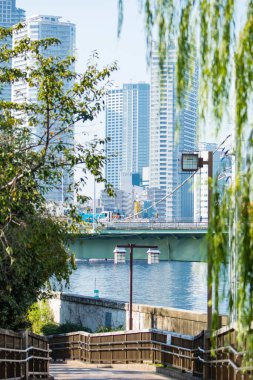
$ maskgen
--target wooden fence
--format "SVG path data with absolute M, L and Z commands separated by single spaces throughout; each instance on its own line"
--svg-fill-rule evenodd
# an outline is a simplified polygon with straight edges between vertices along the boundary
M 235 337 L 236 333 L 234 329 L 224 329 L 216 334 L 217 348 L 211 352 L 209 336 L 204 332 L 195 337 L 186 336 L 173 333 L 166 333 L 156 330 L 151 330 L 105 333 L 103 334 L 92 334 L 81 332 L 50 336 L 49 341 L 53 360 L 64 359 L 80 360 L 91 363 L 139 363 L 148 362 L 176 368 L 195 376 L 210 380 L 249 380 L 253 372 L 242 367 L 243 352 L 237 352 L 235 344 Z
M 28 379 L 29 377 L 38 378 L 49 378 L 49 359 L 50 361 L 49 353 L 50 353 L 47 339 L 41 336 L 36 335 L 30 332 L 24 332 L 16 333 L 12 331 L 0 329 L 0 379 Z
M 176 368 L 184 372 L 209 380 L 249 380 L 253 375 L 253 368 L 243 368 L 243 357 L 245 352 L 237 350 L 236 327 L 221 328 L 215 335 L 216 342 L 215 349 L 211 351 L 210 346 L 210 340 L 206 331 L 194 337 L 155 330 L 129 331 L 98 334 L 91 334 L 83 332 L 78 332 L 51 336 L 47 338 L 26 332 L 17 333 L 0 329 L 0 379 L 10 379 L 49 378 L 49 344 L 50 346 L 52 359 L 73 359 L 80 360 L 90 363 L 139 363 L 148 362 Z

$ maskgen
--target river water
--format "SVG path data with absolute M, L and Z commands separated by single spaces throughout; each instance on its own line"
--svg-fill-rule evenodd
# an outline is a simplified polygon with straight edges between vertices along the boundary
M 195 262 L 162 261 L 158 264 L 148 265 L 146 260 L 135 260 L 133 270 L 133 302 L 136 303 L 198 311 L 206 312 L 207 294 L 207 263 Z M 128 302 L 129 298 L 129 263 L 114 265 L 113 261 L 103 262 L 95 262 L 79 261 L 77 264 L 77 270 L 71 275 L 70 288 L 65 291 L 86 296 L 94 296 L 94 289 L 99 289 L 99 297 Z M 220 312 L 224 313 L 226 310 L 226 301 L 221 304 Z

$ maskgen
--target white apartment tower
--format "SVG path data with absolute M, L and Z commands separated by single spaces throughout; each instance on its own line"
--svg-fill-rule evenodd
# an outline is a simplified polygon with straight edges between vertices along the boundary
M 163 207 L 165 210 L 165 218 L 169 221 L 188 221 L 193 220 L 193 204 L 194 200 L 192 188 L 192 182 L 187 184 L 171 196 L 168 194 L 174 189 L 189 175 L 181 172 L 181 152 L 187 152 L 196 150 L 196 143 L 198 80 L 198 69 L 193 60 L 194 72 L 191 85 L 184 95 L 184 106 L 182 110 L 178 111 L 176 102 L 177 98 L 176 89 L 176 67 L 177 53 L 175 48 L 172 44 L 168 49 L 167 58 L 161 71 L 159 65 L 159 59 L 155 45 L 153 49 L 151 65 L 151 103 L 150 126 L 150 188 L 156 188 L 164 191 L 167 196 L 163 203 Z M 182 75 L 188 76 L 187 72 Z
M 106 99 L 106 136 L 109 140 L 106 145 L 106 155 L 107 159 L 105 177 L 109 183 L 113 185 L 115 189 L 120 189 L 120 175 L 122 168 L 122 142 L 123 120 L 123 89 L 116 88 L 108 91 Z
M 28 37 L 34 41 L 52 37 L 52 38 L 56 38 L 62 42 L 59 44 L 50 46 L 42 53 L 46 56 L 58 57 L 62 59 L 75 54 L 75 25 L 69 22 L 62 22 L 58 16 L 53 16 L 40 15 L 28 18 L 24 24 L 24 28 L 18 32 L 14 33 L 13 38 L 13 43 L 25 37 Z M 62 181 L 46 194 L 47 201 L 61 202 L 65 201 L 67 194 L 67 190 L 74 177 L 63 170 Z M 12 87 L 12 101 L 17 102 L 22 102 L 24 98 L 28 99 L 32 102 L 37 102 L 37 88 L 31 88 L 21 81 L 18 81 Z M 26 60 L 21 57 L 13 58 L 13 68 L 24 69 L 28 65 L 32 65 L 32 59 Z M 65 84 L 66 90 L 73 84 L 68 82 Z M 64 141 L 67 143 L 74 143 L 74 136 L 71 141 Z M 55 127 L 57 130 L 57 125 Z

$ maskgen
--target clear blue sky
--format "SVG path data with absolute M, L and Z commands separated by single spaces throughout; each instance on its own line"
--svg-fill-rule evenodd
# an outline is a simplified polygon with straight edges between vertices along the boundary
M 78 59 L 77 68 L 78 71 L 83 71 L 90 53 L 94 50 L 98 51 L 102 66 L 117 60 L 119 65 L 119 69 L 117 73 L 112 76 L 116 84 L 126 83 L 130 81 L 149 81 L 149 75 L 147 70 L 146 57 L 146 47 L 143 16 L 139 12 L 139 4 L 138 0 L 127 0 L 127 5 L 124 10 L 124 21 L 122 34 L 120 39 L 117 38 L 117 22 L 118 15 L 117 0 L 17 0 L 17 6 L 26 10 L 28 16 L 39 14 L 62 16 L 62 21 L 70 21 L 76 24 L 77 32 L 77 55 Z

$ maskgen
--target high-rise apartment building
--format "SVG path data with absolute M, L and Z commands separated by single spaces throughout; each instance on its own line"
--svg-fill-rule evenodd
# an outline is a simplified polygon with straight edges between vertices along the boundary
M 150 101 L 150 88 L 149 84 L 143 83 L 135 84 L 124 84 L 122 89 L 111 89 L 107 94 L 106 109 L 106 137 L 111 138 L 107 145 L 107 155 L 108 161 L 106 167 L 106 178 L 116 188 L 120 188 L 120 177 L 121 173 L 138 173 L 141 180 L 143 168 L 148 166 L 149 162 L 149 151 Z
M 106 136 L 109 140 L 106 145 L 106 153 L 107 161 L 106 166 L 105 177 L 109 183 L 113 185 L 115 189 L 119 189 L 120 185 L 120 175 L 122 168 L 122 142 L 123 120 L 123 89 L 116 88 L 108 91 L 106 99 Z
M 27 19 L 23 29 L 13 34 L 13 43 L 25 37 L 28 37 L 34 41 L 52 37 L 53 38 L 57 38 L 61 43 L 57 45 L 51 45 L 42 53 L 46 56 L 58 57 L 62 59 L 75 54 L 75 25 L 69 22 L 62 22 L 58 16 L 49 16 L 39 15 Z M 68 197 L 67 193 L 68 189 L 71 184 L 73 179 L 72 175 L 63 170 L 61 183 L 57 183 L 54 188 L 49 191 L 46 196 L 47 201 L 63 202 Z M 28 99 L 32 102 L 37 102 L 37 89 L 29 87 L 22 80 L 13 84 L 12 89 L 12 101 L 17 102 L 22 102 L 24 98 Z M 26 65 L 33 65 L 32 58 L 29 63 L 29 58 L 25 57 L 23 58 L 19 56 L 19 57 L 13 59 L 13 67 L 25 70 Z M 69 144 L 74 144 L 74 136 L 65 137 L 64 143 Z M 66 92 L 72 84 L 71 82 L 66 82 L 65 84 Z M 40 135 L 39 126 L 38 127 L 37 135 Z M 54 127 L 57 131 L 57 122 Z M 74 69 L 73 65 L 70 69 Z
M 159 65 L 159 59 L 155 45 L 152 52 L 151 70 L 151 91 L 150 154 L 150 188 L 154 188 L 164 190 L 168 196 L 160 205 L 164 207 L 166 220 L 176 221 L 193 220 L 193 208 L 194 200 L 191 181 L 185 185 L 171 196 L 169 196 L 170 192 L 178 186 L 189 174 L 182 173 L 181 168 L 181 152 L 195 151 L 196 147 L 197 110 L 198 100 L 198 68 L 194 61 L 192 62 L 194 73 L 189 86 L 184 95 L 184 107 L 179 111 L 177 110 L 176 75 L 176 67 L 177 53 L 175 48 L 172 44 L 168 49 L 167 58 L 161 71 Z M 185 76 L 189 76 L 189 73 L 181 73 Z
M 16 0 L 0 0 L 0 26 L 6 28 L 12 27 L 14 25 L 24 20 L 25 18 L 25 11 L 22 9 L 16 7 Z M 0 87 L 0 98 L 9 101 L 11 100 L 11 85 L 9 84 L 5 84 Z M 5 40 L 0 41 L 0 47 L 6 44 L 11 47 L 12 45 L 12 41 L 11 37 L 10 37 Z M 11 60 L 7 66 L 11 67 Z M 6 65 L 5 62 L 4 65 Z
M 142 177 L 142 168 L 149 166 L 149 124 L 150 116 L 149 118 L 150 110 L 150 88 L 149 84 L 143 83 L 136 84 L 123 84 L 123 123 L 122 146 L 122 171 L 129 173 L 139 173 Z

